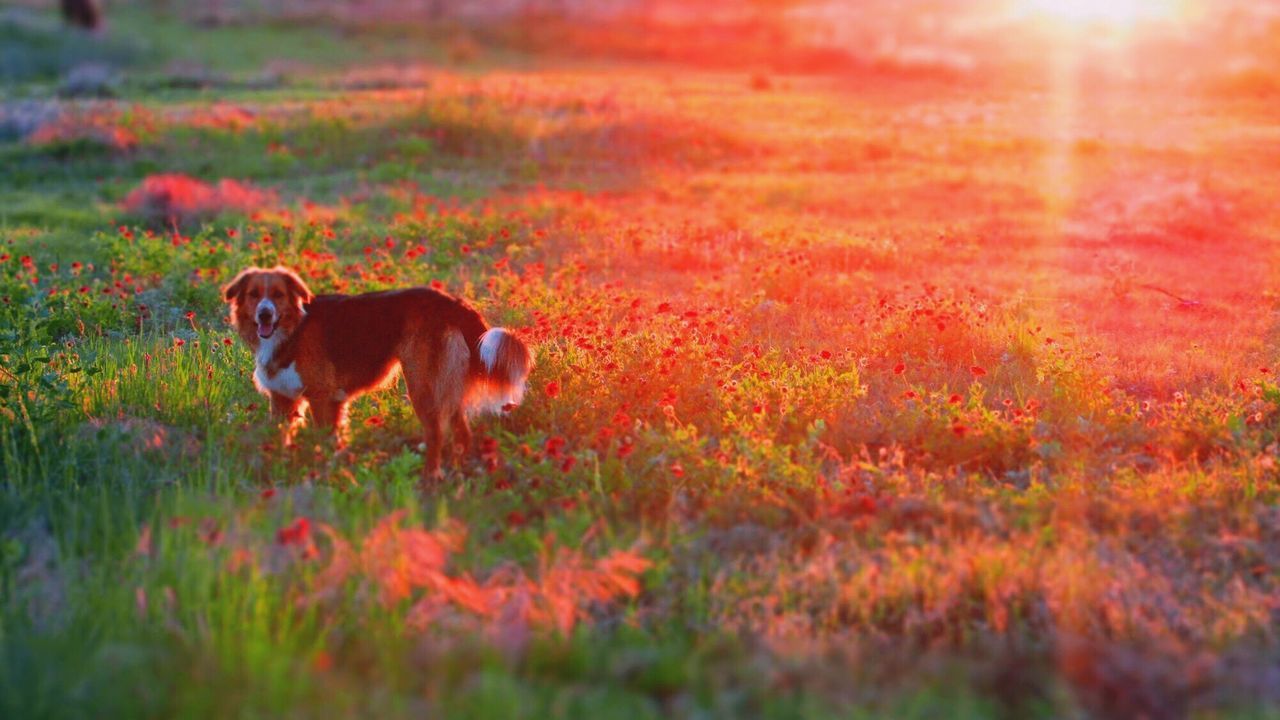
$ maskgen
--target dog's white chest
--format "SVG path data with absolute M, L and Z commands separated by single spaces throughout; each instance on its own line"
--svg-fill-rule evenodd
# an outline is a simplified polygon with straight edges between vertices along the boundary
M 266 370 L 266 366 L 270 361 L 274 352 L 276 344 L 275 337 L 262 341 L 255 357 L 256 363 L 254 375 L 254 383 L 262 392 L 273 392 L 291 398 L 297 398 L 302 392 L 304 387 L 296 368 L 296 364 L 292 363 L 269 376 Z

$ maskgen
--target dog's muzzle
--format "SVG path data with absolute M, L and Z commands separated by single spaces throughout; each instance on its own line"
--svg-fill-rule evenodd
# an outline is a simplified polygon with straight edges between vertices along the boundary
M 270 338 L 274 332 L 276 328 L 278 320 L 274 307 L 268 303 L 259 304 L 256 315 L 258 336 L 263 339 Z

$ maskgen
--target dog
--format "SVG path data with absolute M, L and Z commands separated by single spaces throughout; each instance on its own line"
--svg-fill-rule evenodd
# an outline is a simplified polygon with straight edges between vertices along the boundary
M 465 302 L 445 293 L 423 287 L 354 295 L 314 295 L 298 275 L 287 267 L 246 268 L 222 289 L 232 324 L 255 357 L 254 384 L 270 401 L 272 413 L 283 421 L 284 442 L 289 445 L 308 408 L 317 426 L 331 429 L 340 448 L 344 442 L 348 405 L 356 396 L 393 385 L 399 372 L 404 377 L 412 406 L 424 429 L 424 480 L 440 479 L 445 424 L 451 425 L 453 443 L 465 452 L 472 444 L 468 415 L 507 410 L 521 402 L 532 363 L 531 353 L 522 341 L 506 328 L 488 327 L 480 314 Z

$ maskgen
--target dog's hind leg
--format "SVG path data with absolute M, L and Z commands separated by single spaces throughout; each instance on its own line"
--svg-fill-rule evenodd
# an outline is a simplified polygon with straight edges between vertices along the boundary
M 443 475 L 441 468 L 444 427 L 444 418 L 434 393 L 429 373 L 420 368 L 416 368 L 414 363 L 404 363 L 403 372 L 412 406 L 423 427 L 424 454 L 423 481 L 436 481 L 442 479 Z
M 424 479 L 435 480 L 442 477 L 441 465 L 445 422 L 462 412 L 462 399 L 470 353 L 462 334 L 452 327 L 433 343 L 428 332 L 413 333 L 400 354 L 402 370 L 413 407 L 424 429 L 425 459 L 423 471 Z M 459 426 L 454 422 L 455 439 L 469 440 L 469 428 L 462 427 L 466 435 L 458 438 Z
M 465 411 L 458 409 L 453 412 L 451 420 L 452 428 L 452 438 L 455 451 L 456 462 L 460 463 L 468 457 L 471 449 L 472 437 Z

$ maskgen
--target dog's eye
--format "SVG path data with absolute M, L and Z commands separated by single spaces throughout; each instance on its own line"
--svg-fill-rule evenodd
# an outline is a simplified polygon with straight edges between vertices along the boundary
M 270 297 L 274 300 L 278 300 L 283 298 L 284 294 L 281 290 L 272 290 L 270 293 Z

